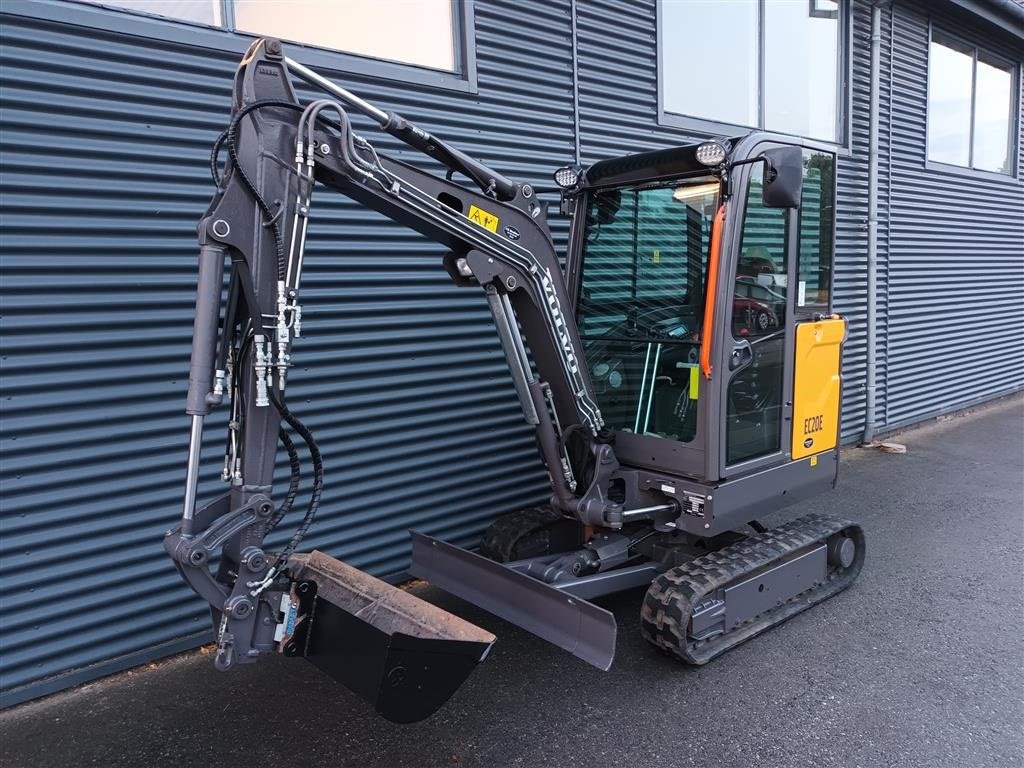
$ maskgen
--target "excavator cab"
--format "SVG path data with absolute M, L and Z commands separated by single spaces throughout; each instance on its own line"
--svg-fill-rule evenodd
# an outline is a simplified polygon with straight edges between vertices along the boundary
M 797 326 L 809 322 L 846 328 L 843 320 L 831 317 L 830 293 L 833 245 L 834 154 L 825 149 L 796 147 L 756 134 L 748 137 L 599 162 L 582 174 L 575 197 L 573 239 L 567 277 L 597 398 L 608 427 L 615 431 L 616 456 L 623 462 L 713 483 L 749 473 L 752 469 L 788 464 L 807 438 L 812 453 L 835 449 L 838 403 L 821 417 L 823 435 L 792 428 Z M 696 159 L 700 147 L 733 159 L 712 171 Z M 838 356 L 821 387 L 838 386 Z M 781 196 L 779 184 L 790 185 Z
M 652 644 L 683 661 L 699 664 L 847 587 L 864 559 L 864 535 L 855 523 L 814 514 L 768 530 L 757 518 L 833 486 L 837 474 L 841 350 L 847 323 L 831 310 L 836 158 L 827 148 L 761 133 L 603 160 L 588 167 L 557 170 L 560 210 L 572 219 L 564 270 L 547 223 L 547 206 L 531 184 L 507 178 L 394 112 L 382 110 L 286 56 L 279 40 L 261 39 L 248 49 L 235 76 L 231 118 L 215 145 L 210 169 L 217 189 L 199 224 L 199 274 L 186 411 L 191 421 L 182 518 L 163 543 L 183 578 L 210 606 L 216 641 L 215 666 L 223 671 L 275 652 L 307 659 L 399 723 L 423 719 L 443 704 L 487 654 L 494 635 L 322 552 L 299 552 L 326 488 L 323 459 L 313 434 L 288 405 L 286 386 L 302 327 L 301 276 L 315 190 L 331 189 L 439 243 L 439 261 L 456 284 L 483 298 L 491 312 L 525 421 L 532 429 L 552 486 L 549 503 L 523 510 L 497 510 L 476 551 L 414 531 L 409 572 L 516 624 L 604 670 L 613 663 L 617 630 L 615 617 L 592 599 L 617 591 L 645 587 L 640 629 Z M 203 504 L 197 500 L 204 418 L 220 405 L 229 409 L 222 475 L 228 490 Z M 354 128 L 348 111 L 359 111 L 386 133 L 444 167 L 440 175 L 385 155 Z M 291 83 L 297 76 L 328 96 L 300 103 Z M 285 546 L 271 550 L 263 542 L 279 525 L 296 525 Z M 288 456 L 288 489 L 273 486 L 279 448 Z M 306 444 L 309 465 L 304 469 L 296 443 Z

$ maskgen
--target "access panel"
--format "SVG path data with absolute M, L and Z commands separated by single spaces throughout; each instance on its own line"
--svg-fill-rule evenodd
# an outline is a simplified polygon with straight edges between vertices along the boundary
M 799 323 L 796 328 L 793 406 L 792 459 L 798 459 L 834 448 L 837 443 L 840 411 L 841 379 L 840 371 L 841 347 L 846 338 L 847 326 L 845 318 L 833 315 L 816 321 Z

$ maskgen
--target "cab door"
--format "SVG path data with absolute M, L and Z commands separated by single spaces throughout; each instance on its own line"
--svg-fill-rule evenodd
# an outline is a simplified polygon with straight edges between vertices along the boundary
M 828 316 L 831 311 L 831 282 L 834 229 L 834 155 L 823 151 L 803 149 L 802 183 L 798 207 L 770 207 L 764 203 L 762 163 L 751 163 L 736 180 L 739 186 L 729 203 L 736 207 L 728 267 L 719 285 L 721 299 L 728 308 L 719 314 L 722 355 L 719 360 L 721 375 L 719 477 L 728 478 L 792 460 L 795 440 L 804 441 L 794 425 L 794 384 L 798 325 Z M 829 344 L 837 333 L 834 327 L 801 334 L 805 349 L 810 338 L 815 360 L 830 359 L 839 346 Z M 755 156 L 780 145 L 762 144 L 750 156 Z M 817 381 L 808 386 L 816 391 Z

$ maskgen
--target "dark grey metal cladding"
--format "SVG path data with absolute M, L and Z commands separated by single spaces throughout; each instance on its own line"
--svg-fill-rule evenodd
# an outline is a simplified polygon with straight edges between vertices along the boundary
M 848 128 L 850 153 L 843 153 L 837 159 L 836 254 L 833 294 L 835 309 L 848 319 L 848 337 L 843 348 L 843 390 L 841 438 L 845 443 L 857 439 L 863 429 L 866 392 L 867 194 L 870 92 L 871 6 L 862 2 L 853 4 L 849 39 L 853 51 L 848 69 L 850 83 Z M 880 198 L 878 232 L 878 339 L 886 337 L 887 302 L 884 287 L 888 249 L 887 164 L 892 153 L 890 145 L 890 114 L 883 105 L 879 119 L 879 194 Z M 880 105 L 888 104 L 889 74 L 892 53 L 889 36 L 883 33 L 880 49 L 882 77 Z M 876 408 L 882 409 L 886 400 L 886 363 L 884 342 L 876 348 L 878 371 L 877 375 Z M 890 9 L 883 5 L 880 9 L 883 30 L 888 30 Z
M 160 536 L 179 516 L 188 424 L 182 413 L 195 293 L 195 226 L 213 191 L 207 168 L 210 145 L 227 120 L 233 72 L 249 38 L 75 3 L 4 3 L 3 425 L 2 666 L 4 705 L 193 646 L 208 638 L 209 615 L 178 578 L 160 548 Z M 304 285 L 307 313 L 289 384 L 290 403 L 315 432 L 326 459 L 327 490 L 317 524 L 306 541 L 374 574 L 398 573 L 409 561 L 408 527 L 415 525 L 468 545 L 495 513 L 545 501 L 549 492 L 530 429 L 524 424 L 484 298 L 454 287 L 441 266 L 441 248 L 323 189 L 315 194 Z M 513 177 L 536 182 L 573 157 L 568 1 L 479 5 L 475 11 L 476 94 L 325 70 L 325 74 L 414 120 Z M 221 408 L 209 416 L 199 502 L 218 494 L 224 412 Z M 355 117 L 359 129 L 386 151 L 424 167 L 434 165 Z M 286 520 L 271 546 L 279 546 L 291 531 Z M 283 489 L 288 469 L 282 460 L 278 477 Z
M 982 49 L 1017 64 L 1015 84 L 1018 100 L 1024 99 L 1022 68 L 1024 48 L 1005 46 L 997 35 L 986 35 L 959 21 L 937 16 L 923 3 L 898 3 L 893 8 L 892 127 L 889 252 L 885 283 L 888 323 L 883 339 L 888 397 L 878 422 L 896 427 L 1021 388 L 1024 379 L 1024 324 L 1020 323 L 1022 273 L 1024 269 L 1024 183 L 1021 176 L 1024 141 L 1024 102 L 1017 106 L 1016 177 L 927 167 L 926 149 L 927 73 L 929 27 L 962 36 Z

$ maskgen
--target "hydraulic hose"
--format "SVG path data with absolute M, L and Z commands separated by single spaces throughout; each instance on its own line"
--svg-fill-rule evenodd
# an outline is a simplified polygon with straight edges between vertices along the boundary
M 275 572 L 280 570 L 294 552 L 314 522 L 319 507 L 324 485 L 324 478 L 322 457 L 318 446 L 311 432 L 287 407 L 279 398 L 276 392 L 271 391 L 269 396 L 271 401 L 282 417 L 303 440 L 308 448 L 313 469 L 313 484 L 310 497 L 304 517 L 288 544 L 278 557 L 273 568 Z
M 270 521 L 267 532 L 273 531 L 281 521 L 291 510 L 298 492 L 301 479 L 301 466 L 296 446 L 282 426 L 279 431 L 279 439 L 288 454 L 290 466 L 290 476 L 289 487 L 284 500 Z

